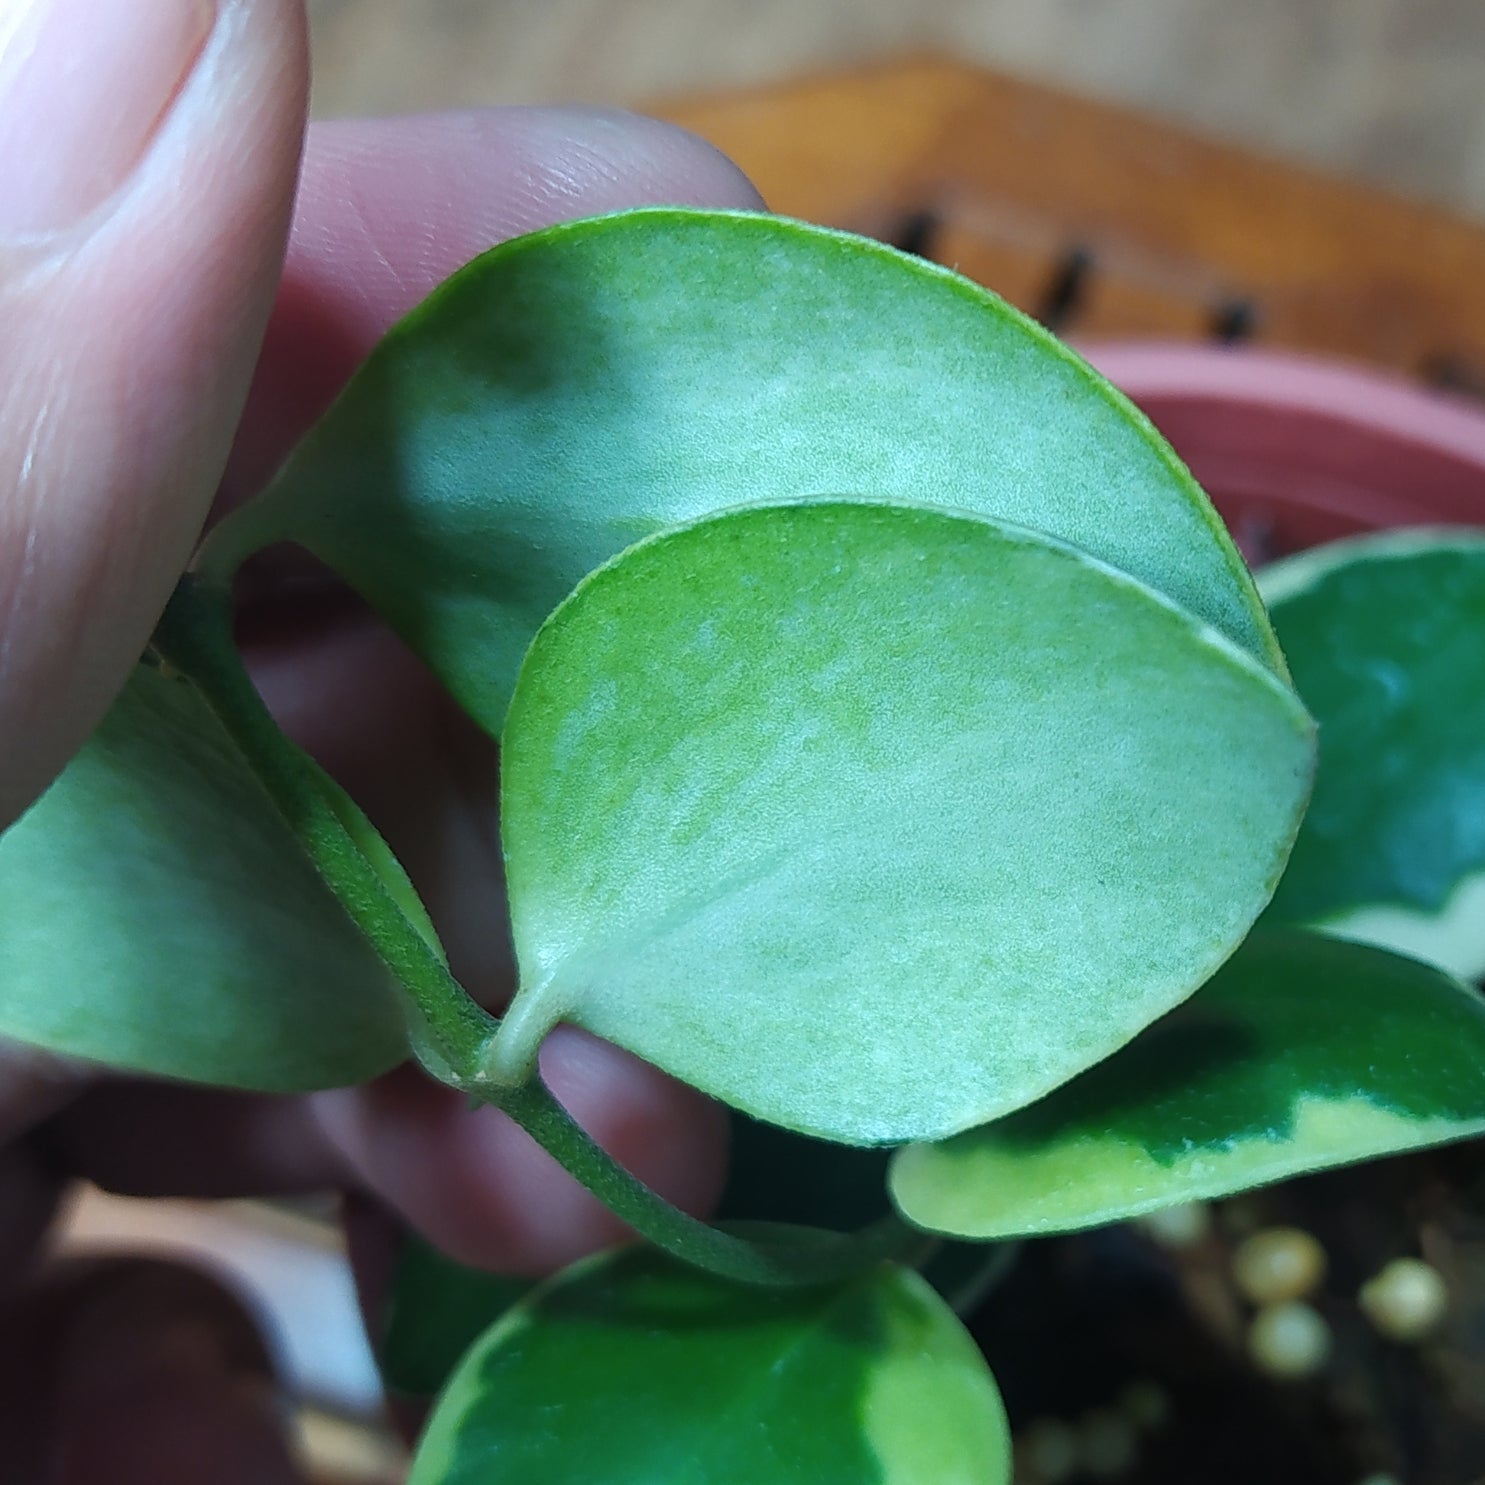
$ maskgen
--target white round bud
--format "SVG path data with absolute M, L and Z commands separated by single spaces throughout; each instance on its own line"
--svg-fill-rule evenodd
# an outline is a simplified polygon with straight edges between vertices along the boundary
M 1274 1227 L 1255 1232 L 1238 1246 L 1232 1257 L 1232 1273 L 1239 1290 L 1255 1305 L 1269 1305 L 1302 1298 L 1313 1291 L 1324 1278 L 1328 1262 L 1324 1250 L 1313 1235 L 1301 1229 L 1290 1227 Z
M 1248 1339 L 1249 1352 L 1258 1367 L 1271 1376 L 1288 1381 L 1311 1377 L 1322 1368 L 1330 1354 L 1332 1342 L 1330 1328 L 1322 1316 L 1309 1305 L 1297 1301 L 1264 1307 L 1259 1313 L 1250 1328 Z
M 1212 1225 L 1211 1209 L 1206 1202 L 1190 1202 L 1171 1206 L 1148 1213 L 1138 1219 L 1139 1226 L 1154 1241 L 1166 1248 L 1177 1249 L 1192 1247 L 1207 1237 Z
M 1418 1258 L 1400 1258 L 1389 1263 L 1361 1288 L 1358 1298 L 1360 1308 L 1374 1327 L 1387 1338 L 1402 1343 L 1421 1341 L 1436 1328 L 1447 1312 L 1448 1294 L 1443 1278 L 1433 1266 Z

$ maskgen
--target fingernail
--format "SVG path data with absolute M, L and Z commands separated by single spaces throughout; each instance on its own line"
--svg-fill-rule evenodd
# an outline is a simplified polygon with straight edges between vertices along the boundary
M 213 0 L 10 0 L 0 11 L 0 232 L 10 237 L 40 236 L 70 228 L 114 195 L 129 178 L 191 71 L 215 21 Z

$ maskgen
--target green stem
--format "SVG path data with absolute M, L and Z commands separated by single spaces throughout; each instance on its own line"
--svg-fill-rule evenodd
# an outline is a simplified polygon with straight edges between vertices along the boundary
M 887 1217 L 852 1234 L 806 1232 L 802 1241 L 756 1240 L 715 1228 L 673 1207 L 616 1162 L 582 1130 L 539 1081 L 516 1089 L 483 1086 L 478 1092 L 514 1120 L 617 1215 L 643 1237 L 674 1256 L 710 1272 L 742 1282 L 770 1286 L 799 1286 L 840 1280 L 886 1260 L 916 1265 L 934 1251 L 938 1238 L 912 1229 L 895 1217 Z
M 284 539 L 282 523 L 276 520 L 276 504 L 273 497 L 276 486 L 270 485 L 268 489 L 231 512 L 213 527 L 203 540 L 193 561 L 193 570 L 209 588 L 226 589 L 245 559 L 260 550 Z
M 431 1046 L 434 1075 L 462 1086 L 473 1080 L 483 1049 L 498 1023 L 469 997 L 444 963 L 436 947 L 399 904 L 397 897 L 416 898 L 389 849 L 376 837 L 376 863 L 369 854 L 371 827 L 360 844 L 346 827 L 343 811 L 352 808 L 312 761 L 282 734 L 248 676 L 230 632 L 230 604 L 226 591 L 188 575 L 181 580 L 157 628 L 153 643 L 161 658 L 188 676 L 242 751 L 325 880 L 412 999 Z
M 538 1079 L 514 1088 L 493 1082 L 482 1072 L 499 1022 L 478 1006 L 449 971 L 430 935 L 401 904 L 418 902 L 396 859 L 367 824 L 347 828 L 352 806 L 317 766 L 282 734 L 248 676 L 230 631 L 230 603 L 225 589 L 187 574 L 178 586 L 155 633 L 154 646 L 161 659 L 189 677 L 248 760 L 321 874 L 400 982 L 429 1037 L 419 1056 L 433 1076 L 501 1109 L 634 1230 L 676 1257 L 722 1276 L 760 1285 L 803 1285 L 839 1279 L 886 1259 L 916 1263 L 936 1241 L 891 1217 L 851 1235 L 810 1233 L 802 1241 L 754 1240 L 714 1228 L 676 1209 L 624 1169 L 582 1131 Z

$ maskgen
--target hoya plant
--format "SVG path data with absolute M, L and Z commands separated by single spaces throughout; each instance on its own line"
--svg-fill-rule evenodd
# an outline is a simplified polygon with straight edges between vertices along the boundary
M 1071 352 L 982 288 L 872 242 L 761 215 L 648 208 L 556 227 L 503 245 L 470 265 L 391 332 L 265 491 L 209 535 L 111 714 L 51 789 L 0 841 L 0 1034 L 137 1072 L 259 1090 L 350 1084 L 404 1060 L 514 1119 L 647 1241 L 588 1261 L 525 1293 L 485 1280 L 482 1335 L 432 1265 L 403 1274 L 388 1361 L 427 1387 L 446 1381 L 449 1335 L 473 1342 L 447 1381 L 413 1466 L 413 1482 L 1007 1481 L 1009 1436 L 993 1377 L 955 1315 L 1003 1262 L 1003 1239 L 1075 1228 L 1485 1129 L 1485 1009 L 1457 975 L 1480 971 L 1485 689 L 1433 684 L 1481 668 L 1460 626 L 1485 620 L 1485 542 L 1441 535 L 1293 562 L 1267 580 L 1281 633 L 1211 505 L 1145 418 Z M 501 747 L 500 822 L 520 987 L 499 1017 L 465 994 L 402 867 L 352 801 L 275 727 L 230 641 L 230 581 L 246 557 L 278 541 L 301 545 L 363 595 Z M 559 1022 L 603 1036 L 736 1110 L 735 1175 L 711 1225 L 674 1210 L 591 1143 L 539 1081 L 537 1051 Z M 1386 612 L 1448 590 L 1442 617 L 1382 633 Z M 1324 722 L 1313 823 L 1300 832 L 1316 766 L 1316 711 Z

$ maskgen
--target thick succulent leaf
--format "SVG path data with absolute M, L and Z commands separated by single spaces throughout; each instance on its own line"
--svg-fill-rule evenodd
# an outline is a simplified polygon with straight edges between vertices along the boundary
M 927 1284 L 909 1271 L 884 1266 L 843 1285 L 773 1291 L 736 1285 L 639 1250 L 581 1265 L 517 1307 L 479 1342 L 450 1382 L 421 1442 L 408 1485 L 790 1485 L 923 1485 L 1003 1485 L 1010 1477 L 1008 1434 L 998 1394 L 978 1348 Z
M 648 208 L 554 227 L 498 247 L 455 277 L 390 333 L 259 502 L 238 515 L 219 549 L 235 553 L 283 536 L 305 545 L 356 586 L 424 656 L 472 714 L 497 733 L 525 649 L 538 626 L 586 573 L 648 533 L 738 504 L 854 492 L 970 509 L 1045 531 L 1083 548 L 1164 592 L 1273 667 L 1283 667 L 1250 579 L 1205 498 L 1142 414 L 1046 332 L 984 290 L 936 266 L 862 239 L 764 215 Z
M 1321 754 L 1314 801 L 1271 910 L 1275 920 L 1306 924 L 1429 959 L 1466 978 L 1485 976 L 1485 534 L 1456 529 L 1400 533 L 1333 544 L 1268 568 L 1262 580 L 1300 692 L 1319 721 Z
M 1280 930 L 1255 933 L 1208 986 L 1111 1058 L 1025 1110 L 940 1144 L 908 1148 L 893 1158 L 892 1194 L 907 1219 L 931 1230 L 980 1239 L 1060 1231 L 1100 1224 L 1181 1202 L 1213 1198 L 1309 1171 L 1485 1133 L 1485 1000 L 1470 987 L 1420 962 L 1319 934 Z
M 124 1069 L 273 1091 L 349 1084 L 384 1070 L 407 1054 L 403 1023 L 391 977 L 316 872 L 245 760 L 189 682 L 140 666 L 96 733 L 44 796 L 0 838 L 0 1035 Z
M 503 827 L 521 988 L 492 1047 L 490 1074 L 514 1082 L 558 1019 L 579 1023 L 758 1118 L 847 1143 L 891 1143 L 952 1133 L 1026 1103 L 1113 1050 L 1203 982 L 1245 934 L 1276 881 L 1307 792 L 1312 749 L 1309 721 L 1292 692 L 1242 651 L 1132 579 L 1042 536 L 942 510 L 835 501 L 736 511 L 645 541 L 587 580 L 538 635 L 522 675 L 503 742 Z

